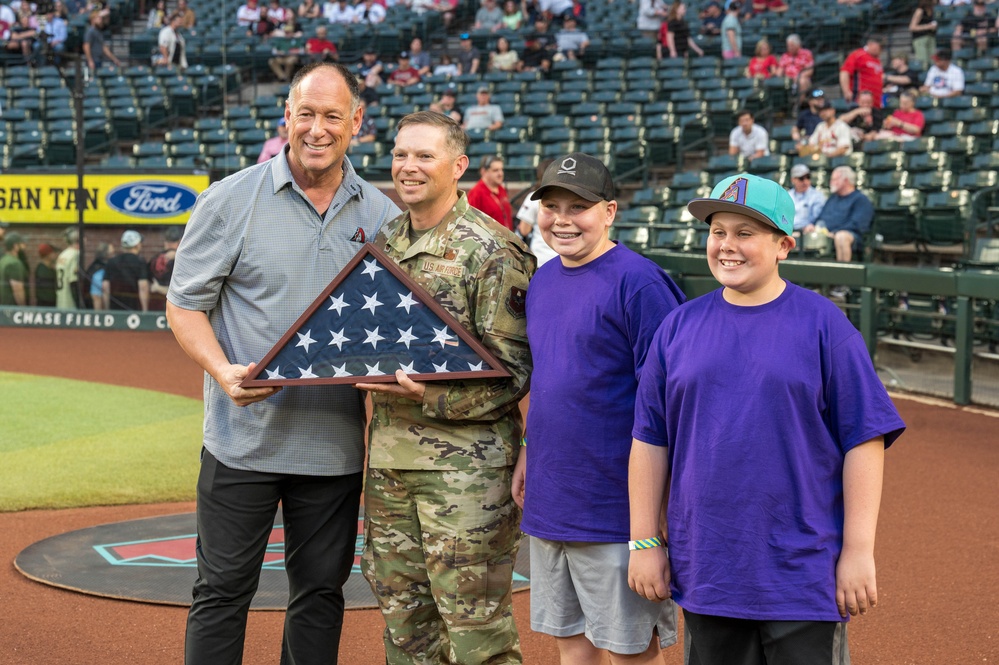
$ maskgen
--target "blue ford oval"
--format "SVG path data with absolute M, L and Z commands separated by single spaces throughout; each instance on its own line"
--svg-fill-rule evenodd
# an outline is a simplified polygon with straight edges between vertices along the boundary
M 192 209 L 199 194 L 191 188 L 173 183 L 156 181 L 140 181 L 117 186 L 106 195 L 106 203 L 115 210 L 124 214 L 137 217 L 150 218 L 174 217 Z

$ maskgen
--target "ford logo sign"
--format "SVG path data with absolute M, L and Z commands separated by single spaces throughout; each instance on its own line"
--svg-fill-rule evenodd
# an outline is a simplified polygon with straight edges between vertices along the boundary
M 107 194 L 106 201 L 111 208 L 126 215 L 149 218 L 173 217 L 192 209 L 199 194 L 186 186 L 165 182 L 149 181 L 151 182 L 134 182 L 116 187 Z

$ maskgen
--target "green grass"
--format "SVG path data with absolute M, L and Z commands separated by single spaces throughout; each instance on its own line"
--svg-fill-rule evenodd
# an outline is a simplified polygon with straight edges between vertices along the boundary
M 0 507 L 0 511 L 193 500 L 198 469 L 203 414 L 201 401 L 157 392 L 48 377 L 0 372 Z

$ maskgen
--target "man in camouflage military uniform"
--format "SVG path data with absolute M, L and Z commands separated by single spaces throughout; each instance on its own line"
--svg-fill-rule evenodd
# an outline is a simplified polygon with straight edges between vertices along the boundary
M 512 572 L 519 539 L 519 510 L 511 498 L 510 484 L 524 425 L 517 404 L 527 392 L 531 365 L 523 307 L 528 282 L 536 263 L 518 237 L 470 206 L 456 184 L 467 167 L 467 136 L 456 122 L 441 114 L 424 112 L 409 115 L 399 123 L 392 168 L 393 182 L 408 211 L 384 226 L 375 242 L 506 366 L 511 378 L 417 383 L 398 370 L 395 384 L 358 384 L 372 393 L 373 411 L 365 492 L 365 546 L 362 567 L 386 619 L 385 644 L 387 663 L 499 664 L 523 662 L 512 612 Z

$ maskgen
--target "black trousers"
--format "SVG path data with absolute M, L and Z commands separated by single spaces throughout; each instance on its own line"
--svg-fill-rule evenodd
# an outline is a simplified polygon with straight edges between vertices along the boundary
M 814 621 L 760 621 L 698 614 L 684 610 L 686 665 L 849 665 L 850 661 L 846 637 L 846 623 Z
M 285 542 L 285 566 L 289 580 L 289 603 L 285 621 L 281 665 L 336 665 L 344 610 L 343 585 L 349 577 L 354 558 L 362 473 L 333 477 L 262 473 L 232 469 L 220 463 L 204 449 L 197 489 L 197 557 L 198 577 L 193 590 L 193 602 L 188 617 L 185 654 L 186 665 L 237 665 L 242 662 L 247 616 L 252 598 L 258 586 L 261 567 L 279 502 L 283 511 Z

